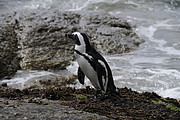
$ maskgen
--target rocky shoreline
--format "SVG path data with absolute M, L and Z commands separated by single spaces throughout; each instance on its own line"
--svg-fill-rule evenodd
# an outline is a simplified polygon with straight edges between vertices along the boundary
M 174 99 L 168 98 L 163 98 L 154 93 L 144 92 L 146 93 L 139 93 L 130 89 L 126 88 L 122 88 L 118 89 L 118 94 L 108 94 L 101 98 L 95 98 L 91 96 L 95 92 L 93 88 L 87 87 L 84 89 L 77 89 L 68 87 L 52 86 L 48 86 L 41 88 L 35 86 L 21 90 L 12 88 L 8 88 L 8 87 L 4 85 L 0 87 L 0 119 L 3 120 L 9 119 L 8 120 L 20 119 L 31 120 L 35 119 L 39 120 L 42 119 L 46 120 L 46 119 L 50 120 L 63 119 L 75 119 L 79 120 L 84 119 L 102 120 L 111 119 L 117 119 L 130 120 L 135 119 L 142 120 L 147 119 L 160 120 L 158 119 L 165 120 L 178 120 L 180 115 L 180 102 Z

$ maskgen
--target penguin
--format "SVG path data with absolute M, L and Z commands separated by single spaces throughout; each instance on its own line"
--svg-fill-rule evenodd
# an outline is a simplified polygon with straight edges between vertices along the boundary
M 112 74 L 112 72 L 108 64 L 104 58 L 100 53 L 96 51 L 94 47 L 90 45 L 90 43 L 89 39 L 85 33 L 75 32 L 71 33 L 73 34 L 66 34 L 65 36 L 68 38 L 72 39 L 75 43 L 74 53 L 78 64 L 79 65 L 77 74 L 79 82 L 83 85 L 84 85 L 84 82 L 85 76 L 89 79 L 91 83 L 96 90 L 96 95 L 100 93 L 106 94 L 107 92 L 114 93 L 116 92 L 116 86 L 115 86 Z

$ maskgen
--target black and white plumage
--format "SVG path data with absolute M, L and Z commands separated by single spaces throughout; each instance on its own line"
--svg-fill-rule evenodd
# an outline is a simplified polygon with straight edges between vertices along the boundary
M 84 79 L 86 75 L 89 80 L 90 80 L 92 84 L 97 90 L 97 91 L 101 91 L 103 93 L 112 92 L 116 92 L 116 87 L 115 87 L 113 78 L 111 70 L 108 64 L 101 54 L 100 54 L 91 46 L 88 38 L 86 34 L 84 33 L 75 32 L 71 34 L 67 34 L 66 37 L 71 38 L 75 43 L 75 56 L 79 65 L 78 72 L 78 79 L 81 84 L 84 84 Z

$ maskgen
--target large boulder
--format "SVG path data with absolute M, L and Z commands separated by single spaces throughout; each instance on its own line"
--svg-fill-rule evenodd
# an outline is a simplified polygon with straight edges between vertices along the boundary
M 120 17 L 116 17 L 106 13 L 99 12 L 97 13 L 91 12 L 87 14 L 81 13 L 80 26 L 81 24 L 81 30 L 86 32 L 90 36 L 91 40 L 94 45 L 98 50 L 99 51 L 104 54 L 117 54 L 126 53 L 131 51 L 137 48 L 140 44 L 144 42 L 133 30 L 133 29 L 132 25 L 122 18 Z
M 5 77 L 9 78 L 8 77 L 13 75 L 20 67 L 19 66 L 19 61 L 20 61 L 18 53 L 18 42 L 15 31 L 14 32 L 15 25 L 13 24 L 5 24 L 1 23 L 0 26 L 0 79 Z
M 30 13 L 22 14 L 20 18 L 19 17 L 20 28 L 21 28 L 18 35 L 20 39 L 19 44 L 20 42 L 21 48 L 21 57 L 22 59 L 20 64 L 22 69 L 46 70 L 50 69 L 57 70 L 61 69 L 65 69 L 66 67 L 73 58 L 72 53 L 73 55 L 73 46 L 71 41 L 69 41 L 65 38 L 65 34 L 73 29 L 73 27 L 77 26 L 78 25 L 78 21 L 77 14 L 71 14 L 69 13 L 68 15 L 63 12 L 58 12 L 50 13 L 47 11 L 44 13 L 38 14 L 34 13 Z
M 119 17 L 112 16 L 112 15 L 102 12 L 98 12 L 96 13 L 88 11 L 84 12 L 67 12 L 56 10 L 36 10 L 32 11 L 24 11 L 16 13 L 10 17 L 15 21 L 14 25 L 17 27 L 7 27 L 1 28 L 2 33 L 8 34 L 2 38 L 2 34 L 0 37 L 1 44 L 0 51 L 3 52 L 0 59 L 3 59 L 0 64 L 2 66 L 1 69 L 7 68 L 11 64 L 10 68 L 13 68 L 13 73 L 17 69 L 20 64 L 20 69 L 27 70 L 49 70 L 47 69 L 56 70 L 65 69 L 69 62 L 74 59 L 73 55 L 74 43 L 69 39 L 65 38 L 65 34 L 77 31 L 83 32 L 87 33 L 91 40 L 91 42 L 101 53 L 106 54 L 117 54 L 127 52 L 133 50 L 144 41 L 138 37 L 133 30 L 133 27 L 125 20 Z M 10 18 L 3 17 L 3 21 Z M 5 59 L 7 55 L 12 57 Z M 2 21 L 2 17 L 0 17 L 0 21 Z

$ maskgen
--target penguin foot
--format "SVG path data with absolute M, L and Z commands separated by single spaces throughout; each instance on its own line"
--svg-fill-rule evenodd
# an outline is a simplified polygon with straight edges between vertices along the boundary
M 99 100 L 104 100 L 108 98 L 108 94 L 104 94 L 100 91 L 102 90 L 96 90 L 95 94 L 89 94 L 85 95 L 88 97 L 86 98 Z
M 96 97 L 96 99 L 99 99 L 100 101 L 105 100 L 109 97 L 108 96 L 104 94 L 100 94 L 102 95 Z
M 105 94 L 100 91 L 102 90 L 96 90 L 95 97 L 96 95 L 96 99 L 103 100 L 107 99 L 108 96 Z
M 108 98 L 108 96 L 104 94 L 98 94 L 98 96 L 97 96 L 93 94 L 88 94 L 87 97 L 89 99 L 91 99 L 92 104 L 93 102 L 102 101 Z

